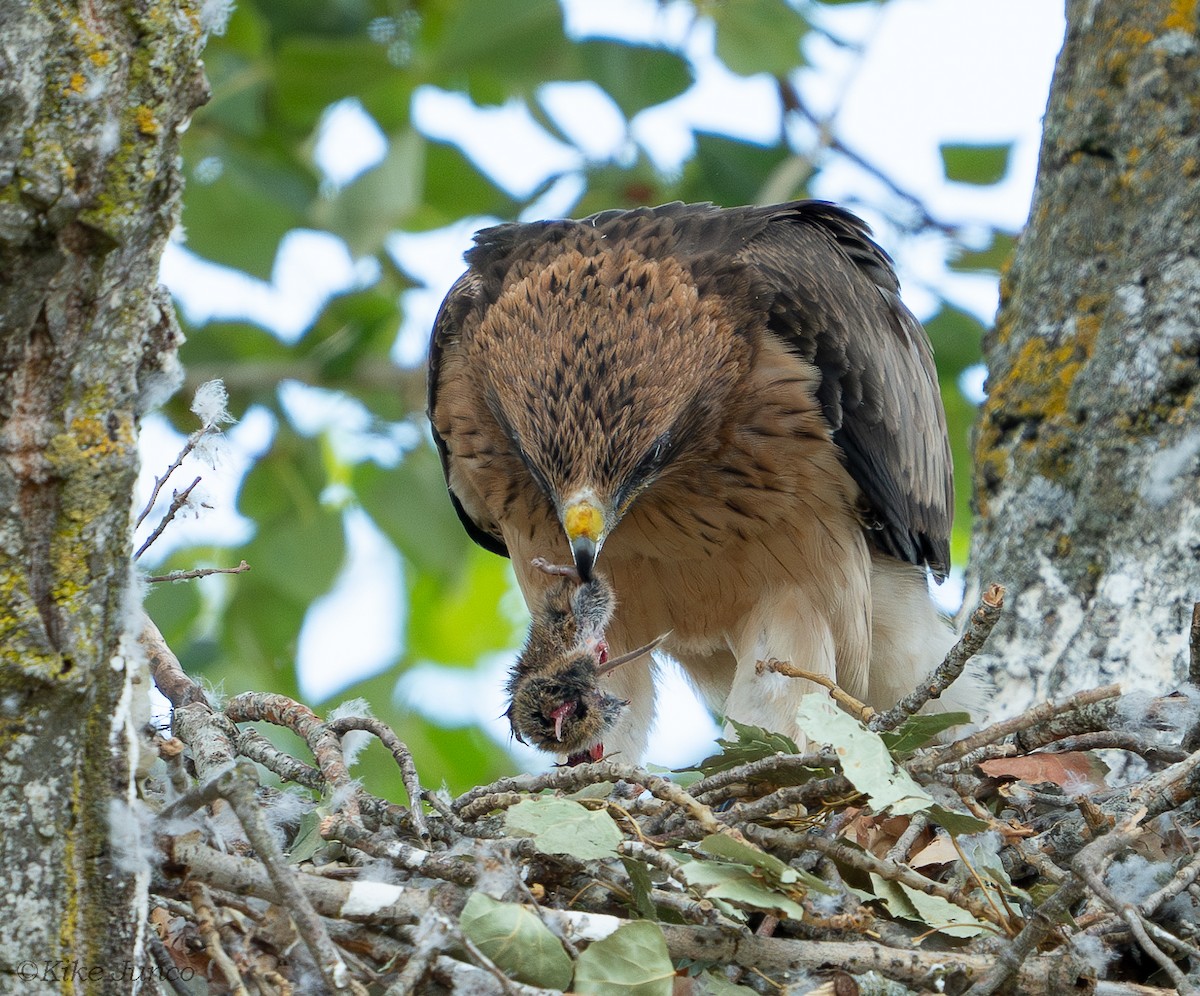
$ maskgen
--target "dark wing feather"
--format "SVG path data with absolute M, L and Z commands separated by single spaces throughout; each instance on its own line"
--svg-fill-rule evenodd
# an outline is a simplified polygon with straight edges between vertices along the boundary
M 449 484 L 448 448 L 446 442 L 437 430 L 434 415 L 439 384 L 441 358 L 444 350 L 455 342 L 460 334 L 463 322 L 475 319 L 480 307 L 480 277 L 472 271 L 467 271 L 454 284 L 444 300 L 435 320 L 429 348 L 427 383 L 427 410 L 434 442 L 438 452 L 453 507 L 470 538 L 488 551 L 508 557 L 507 548 L 500 534 L 481 527 L 467 512 Z
M 770 327 L 822 373 L 819 400 L 873 518 L 871 536 L 880 551 L 915 564 L 927 564 L 941 578 L 949 568 L 949 537 L 953 511 L 953 487 L 947 430 L 930 346 L 924 330 L 900 300 L 890 258 L 871 240 L 867 226 L 849 213 L 823 202 L 798 202 L 756 212 L 758 218 L 770 211 L 769 220 L 753 236 L 739 258 L 766 277 L 777 294 Z

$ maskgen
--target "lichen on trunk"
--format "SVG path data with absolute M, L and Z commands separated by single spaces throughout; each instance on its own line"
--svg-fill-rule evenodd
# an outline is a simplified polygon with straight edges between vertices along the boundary
M 980 519 L 973 545 L 967 604 L 988 581 L 1008 586 L 1015 606 L 992 635 L 988 657 L 1005 711 L 1021 709 L 1032 700 L 1117 679 L 1161 690 L 1175 686 L 1186 671 L 1186 634 L 1193 601 L 1200 596 L 1200 416 L 1200 325 L 1200 261 L 1194 251 L 1200 217 L 1200 101 L 1200 60 L 1195 3 L 1169 0 L 1070 0 L 1066 43 L 1058 62 L 1045 124 L 1038 181 L 1030 220 L 1002 286 L 1002 313 L 984 346 L 989 368 L 988 393 L 976 434 L 975 498 Z
M 203 40 L 196 11 L 190 3 L 99 3 L 81 4 L 7 4 L 0 47 L 0 853 L 7 887 L 0 891 L 0 964 L 40 966 L 27 992 L 80 988 L 82 980 L 65 978 L 62 963 L 109 973 L 139 961 L 146 882 L 114 862 L 110 805 L 129 796 L 137 754 L 133 658 L 123 645 L 129 587 L 130 501 L 136 473 L 138 419 L 169 375 L 178 335 L 170 302 L 157 285 L 160 253 L 178 215 L 178 132 L 207 92 L 197 55 Z

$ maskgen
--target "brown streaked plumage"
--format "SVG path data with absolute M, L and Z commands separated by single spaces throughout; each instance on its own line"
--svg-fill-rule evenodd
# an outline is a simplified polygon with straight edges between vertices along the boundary
M 607 212 L 583 220 L 504 225 L 478 233 L 465 273 L 450 291 L 436 321 L 430 349 L 430 416 L 453 502 L 470 534 L 489 550 L 510 555 L 527 602 L 537 607 L 553 580 L 530 564 L 533 557 L 571 558 L 586 582 L 598 560 L 622 599 L 606 630 L 615 655 L 671 631 L 664 648 L 682 663 L 712 707 L 730 717 L 795 735 L 795 705 L 806 683 L 754 672 L 757 660 L 774 657 L 833 677 L 851 693 L 876 705 L 891 704 L 936 663 L 950 636 L 928 599 L 923 570 L 946 573 L 952 502 L 949 448 L 935 371 L 925 331 L 900 301 L 891 262 L 859 219 L 825 202 L 726 209 L 696 204 Z M 630 701 L 605 743 L 640 755 L 654 709 L 650 669 L 625 667 L 603 678 L 609 695 Z

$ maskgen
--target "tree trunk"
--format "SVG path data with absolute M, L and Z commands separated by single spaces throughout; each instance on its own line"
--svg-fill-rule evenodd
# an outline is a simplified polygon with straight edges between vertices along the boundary
M 0 0 L 0 592 L 0 924 L 0 970 L 17 973 L 19 991 L 136 991 L 133 973 L 142 965 L 148 864 L 127 861 L 136 826 L 121 805 L 133 801 L 139 722 L 148 688 L 124 639 L 130 586 L 131 494 L 137 468 L 138 418 L 170 379 L 178 333 L 169 299 L 158 287 L 159 255 L 178 214 L 178 132 L 207 92 L 197 57 L 202 39 L 197 11 L 191 4 L 102 0 L 79 4 Z
M 998 700 L 1006 713 L 1044 697 L 1118 679 L 1162 691 L 1174 687 L 1186 672 L 1188 621 L 1200 588 L 1200 417 L 1200 259 L 1196 247 L 1200 223 L 1200 57 L 1195 3 L 1170 0 L 1069 0 L 1067 35 L 1052 84 L 1032 214 L 1002 288 L 1002 311 L 984 347 L 989 369 L 988 394 L 976 432 L 975 498 L 979 517 L 968 580 L 968 602 L 990 580 L 1008 585 L 1010 607 L 990 640 L 986 658 L 1001 689 Z

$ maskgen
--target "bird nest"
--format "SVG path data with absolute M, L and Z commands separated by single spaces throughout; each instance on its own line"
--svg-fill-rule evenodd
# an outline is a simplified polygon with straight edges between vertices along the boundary
M 253 693 L 213 708 L 148 622 L 143 640 L 156 682 L 175 706 L 173 736 L 156 740 L 160 761 L 143 787 L 155 840 L 150 947 L 161 988 L 184 993 L 741 993 L 1045 993 L 1078 987 L 1093 993 L 1193 992 L 1200 981 L 1195 813 L 1200 755 L 1188 696 L 1136 697 L 1111 686 L 1080 693 L 946 743 L 933 742 L 946 723 L 910 713 L 911 701 L 882 716 L 853 716 L 823 695 L 806 701 L 815 750 L 748 726 L 693 771 L 657 772 L 610 759 L 505 779 L 453 798 L 420 785 L 419 762 L 389 727 L 368 715 L 323 719 L 285 696 Z M 371 796 L 350 778 L 344 740 L 356 731 L 377 737 L 396 759 L 408 790 L 407 806 Z M 991 591 L 956 650 L 963 661 L 981 643 L 1000 608 L 1002 592 Z M 280 750 L 250 724 L 269 723 L 299 735 L 311 756 L 302 759 Z M 291 790 L 264 787 L 263 769 Z M 1124 763 L 1120 780 L 1108 771 L 1114 757 Z

